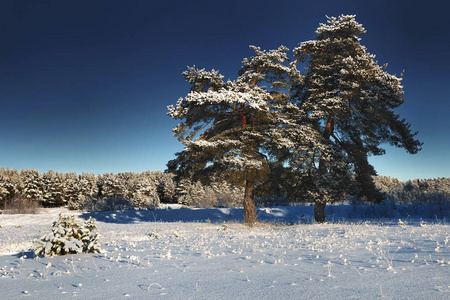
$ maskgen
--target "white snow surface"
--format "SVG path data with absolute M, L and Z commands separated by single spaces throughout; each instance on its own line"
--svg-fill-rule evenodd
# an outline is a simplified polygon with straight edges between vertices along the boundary
M 146 211 L 122 211 L 89 213 L 73 212 L 62 209 L 47 209 L 36 215 L 0 215 L 0 299 L 71 299 L 75 297 L 85 299 L 337 299 L 450 299 L 450 258 L 449 225 L 445 219 L 424 221 L 419 219 L 342 220 L 321 224 L 311 222 L 312 208 L 303 206 L 258 209 L 259 219 L 265 221 L 250 229 L 237 222 L 242 220 L 242 209 L 195 209 L 172 207 Z M 31 249 L 33 240 L 51 231 L 51 225 L 61 211 L 65 214 L 75 214 L 80 223 L 91 216 L 96 219 L 102 248 L 102 254 L 83 254 L 34 259 Z

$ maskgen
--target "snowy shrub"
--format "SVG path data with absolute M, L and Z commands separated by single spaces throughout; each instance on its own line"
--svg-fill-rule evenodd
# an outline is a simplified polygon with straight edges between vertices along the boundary
M 100 246 L 98 242 L 98 233 L 94 232 L 96 231 L 95 219 L 90 218 L 82 225 L 76 223 L 73 215 L 69 216 L 62 216 L 60 213 L 58 221 L 53 222 L 52 228 L 52 232 L 34 241 L 34 252 L 35 256 L 47 256 L 62 255 L 84 253 L 100 253 Z

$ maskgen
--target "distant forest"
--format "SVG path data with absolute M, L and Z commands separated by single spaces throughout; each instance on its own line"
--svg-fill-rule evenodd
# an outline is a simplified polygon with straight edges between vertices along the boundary
M 448 202 L 450 202 L 450 178 L 424 179 L 419 179 L 409 180 L 405 182 L 402 182 L 395 178 L 383 176 L 375 176 L 374 180 L 376 187 L 380 189 L 384 193 L 387 200 L 391 200 L 399 204 L 438 204 Z
M 67 206 L 71 209 L 94 210 L 139 209 L 155 208 L 161 203 L 176 203 L 196 207 L 231 207 L 242 206 L 244 187 L 229 185 L 225 181 L 213 180 L 209 185 L 183 180 L 176 182 L 172 174 L 159 171 L 150 171 L 139 173 L 128 172 L 97 175 L 92 174 L 60 173 L 51 171 L 41 174 L 35 170 L 25 169 L 21 171 L 0 168 L 0 209 L 6 210 L 23 205 L 28 206 L 32 203 L 45 207 Z M 374 180 L 376 187 L 382 191 L 387 201 L 399 204 L 436 204 L 441 205 L 450 203 L 450 178 L 425 179 L 421 180 L 417 179 L 403 182 L 395 178 L 383 176 L 375 176 Z M 285 196 L 266 192 L 256 197 L 256 205 L 280 205 L 292 203 L 292 199 L 287 200 Z M 312 199 L 296 199 L 296 203 L 312 203 Z M 364 202 L 361 198 L 355 201 Z

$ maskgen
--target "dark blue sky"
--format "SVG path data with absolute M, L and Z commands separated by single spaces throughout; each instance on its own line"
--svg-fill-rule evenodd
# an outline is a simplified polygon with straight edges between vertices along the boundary
M 300 42 L 313 39 L 319 23 L 326 22 L 325 15 L 355 14 L 367 31 L 361 41 L 381 64 L 389 63 L 388 72 L 398 74 L 404 69 L 405 103 L 397 111 L 411 123 L 413 131 L 419 131 L 419 139 L 424 142 L 423 151 L 413 156 L 400 149 L 387 148 L 387 155 L 370 159 L 380 174 L 397 177 L 401 179 L 450 177 L 450 135 L 448 125 L 450 109 L 449 93 L 450 65 L 450 27 L 444 1 L 291 1 L 162 1 L 158 3 L 150 1 L 10 1 L 2 0 L 0 8 L 0 167 L 19 169 L 34 168 L 42 172 L 49 170 L 99 173 L 128 171 L 165 170 L 165 165 L 182 146 L 172 135 L 171 129 L 177 124 L 166 115 L 168 106 L 187 94 L 189 87 L 180 73 L 188 66 L 219 70 L 228 79 L 235 79 L 242 59 L 253 55 L 247 45 L 255 45 L 268 50 L 284 45 L 292 50 Z

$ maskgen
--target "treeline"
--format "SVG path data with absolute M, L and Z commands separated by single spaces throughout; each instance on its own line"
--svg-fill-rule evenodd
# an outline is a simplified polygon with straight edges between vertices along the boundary
M 153 208 L 158 206 L 161 201 L 171 201 L 176 190 L 171 175 L 160 171 L 152 172 L 148 171 L 140 173 L 127 172 L 115 174 L 111 173 L 100 175 L 85 173 L 81 175 L 74 173 L 60 173 L 51 171 L 41 174 L 37 170 L 24 169 L 20 171 L 0 168 L 0 208 L 6 209 L 20 202 L 38 203 L 44 207 L 50 207 L 67 206 L 71 209 L 80 209 L 91 208 L 96 205 L 104 205 L 121 204 L 123 208 Z
M 211 180 L 210 184 L 204 185 L 199 182 L 192 182 L 188 180 L 175 181 L 172 174 L 159 171 L 111 173 L 96 175 L 89 173 L 78 174 L 74 173 L 60 173 L 51 171 L 41 174 L 37 170 L 24 169 L 20 171 L 0 168 L 0 209 L 7 209 L 25 201 L 24 205 L 29 206 L 33 203 L 45 207 L 52 207 L 67 206 L 71 209 L 98 210 L 131 209 L 144 209 L 155 208 L 161 203 L 179 203 L 187 206 L 202 207 L 231 207 L 242 206 L 244 187 L 231 185 L 222 180 Z M 383 176 L 378 176 L 373 178 L 377 188 L 383 192 L 387 201 L 399 204 L 448 204 L 450 200 L 450 178 L 427 179 L 423 180 L 416 179 L 402 182 L 395 178 Z M 310 199 L 294 199 L 275 193 L 273 189 L 255 197 L 257 204 L 267 206 L 292 202 L 310 202 Z
M 374 180 L 376 187 L 380 189 L 384 193 L 387 200 L 399 204 L 445 204 L 450 202 L 450 178 L 424 179 L 419 179 L 409 180 L 405 182 L 402 182 L 395 178 L 383 176 L 376 176 Z
M 157 171 L 149 171 L 138 173 L 131 172 L 111 173 L 96 175 L 87 172 L 80 175 L 73 173 L 62 173 L 51 171 L 41 174 L 37 171 L 32 169 L 15 170 L 0 168 L 0 210 L 18 209 L 23 212 L 23 207 L 27 208 L 36 206 L 51 207 L 67 206 L 71 209 L 94 210 L 139 209 L 155 208 L 161 203 L 178 203 L 189 206 L 202 207 L 230 207 L 242 205 L 243 188 L 231 186 L 223 182 L 212 182 L 207 186 L 200 183 L 183 180 L 177 183 L 173 179 L 173 174 Z

